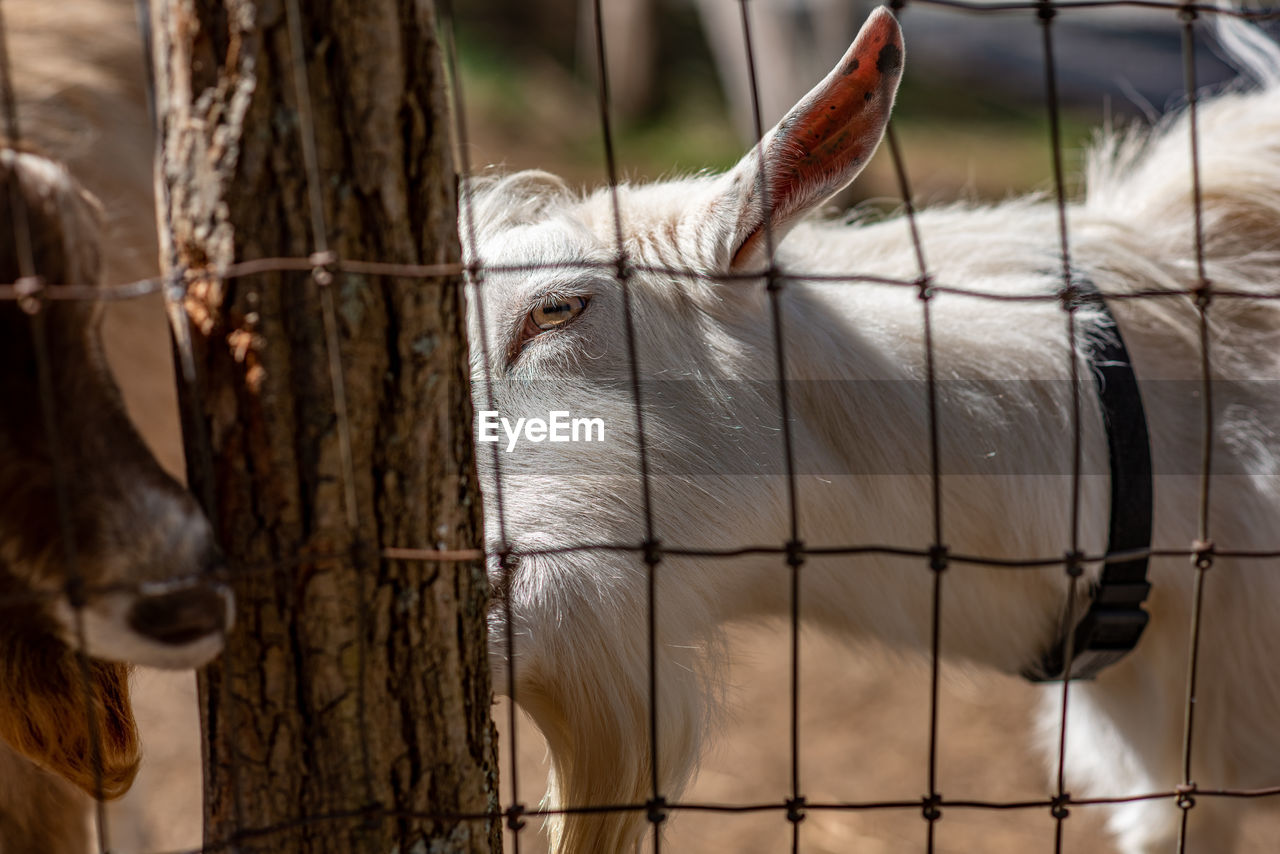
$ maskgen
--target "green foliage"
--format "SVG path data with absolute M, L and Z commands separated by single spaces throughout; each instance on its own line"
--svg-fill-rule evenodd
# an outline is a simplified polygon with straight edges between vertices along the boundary
M 589 187 L 605 182 L 606 170 L 592 62 L 583 74 L 581 56 L 568 65 L 563 60 L 566 50 L 498 37 L 481 21 L 462 25 L 459 37 L 462 79 L 471 138 L 471 161 L 477 169 L 494 163 L 508 169 L 543 167 Z M 971 83 L 936 79 L 909 70 L 899 97 L 895 120 L 915 194 L 924 201 L 1000 197 L 1019 192 L 1053 189 L 1047 112 L 1041 101 L 1026 102 Z M 684 18 L 664 15 L 660 28 L 658 73 L 651 108 L 630 122 L 611 117 L 619 179 L 642 180 L 729 167 L 746 149 L 727 113 L 717 76 L 696 21 L 685 6 Z M 1062 118 L 1064 165 L 1069 187 L 1074 189 L 1084 147 L 1099 117 L 1065 113 Z M 881 152 L 845 202 L 882 197 L 890 208 L 899 191 L 886 152 Z

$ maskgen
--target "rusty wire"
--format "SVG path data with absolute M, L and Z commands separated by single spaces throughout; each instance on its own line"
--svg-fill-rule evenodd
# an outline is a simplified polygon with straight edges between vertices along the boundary
M 361 545 L 362 536 L 356 490 L 351 431 L 343 371 L 332 274 L 327 265 L 334 254 L 329 251 L 327 218 L 324 210 L 322 179 L 315 138 L 314 113 L 308 80 L 306 43 L 302 31 L 302 18 L 297 0 L 285 0 L 285 14 L 291 64 L 290 68 L 298 118 L 298 140 L 303 158 L 313 245 L 311 279 L 318 291 L 321 308 L 325 352 L 339 440 L 343 510 L 350 540 L 348 558 L 357 575 L 356 705 L 358 726 L 362 732 L 367 731 L 366 685 L 369 605 L 365 573 L 360 571 L 363 560 Z M 360 739 L 361 765 L 366 806 L 376 805 L 376 798 L 368 739 Z
M 801 828 L 806 800 L 802 793 L 800 767 L 799 691 L 800 679 L 801 570 L 805 562 L 804 547 L 800 532 L 799 504 L 796 491 L 795 466 L 790 410 L 784 328 L 784 315 L 781 299 L 786 280 L 776 265 L 775 256 L 777 247 L 773 219 L 774 210 L 769 195 L 771 186 L 764 146 L 766 130 L 763 123 L 748 1 L 738 0 L 751 99 L 753 127 L 758 141 L 756 193 L 763 216 L 762 223 L 767 266 L 763 280 L 768 297 L 775 372 L 777 376 L 776 393 L 787 491 L 788 539 L 785 544 L 785 562 L 789 570 L 789 702 L 788 713 L 790 778 L 791 788 L 785 815 L 791 826 L 792 854 L 800 851 Z
M 660 825 L 666 818 L 666 799 L 660 788 L 659 771 L 657 640 L 657 582 L 661 555 L 655 533 L 647 434 L 644 428 L 643 397 L 637 351 L 631 281 L 634 271 L 626 254 L 619 198 L 619 183 L 610 117 L 610 98 L 601 0 L 593 0 L 593 28 L 597 81 L 597 101 L 601 126 L 616 253 L 612 274 L 620 287 L 623 305 L 624 336 L 637 437 L 637 466 L 640 483 L 643 536 L 641 556 L 645 565 L 646 583 L 648 697 L 648 760 L 650 771 L 650 798 L 646 805 L 646 816 L 652 827 L 652 845 L 654 854 L 661 853 Z M 515 673 L 515 659 L 509 655 L 508 671 Z M 486 361 L 484 368 L 487 378 L 491 365 Z M 508 699 L 515 705 L 515 694 Z

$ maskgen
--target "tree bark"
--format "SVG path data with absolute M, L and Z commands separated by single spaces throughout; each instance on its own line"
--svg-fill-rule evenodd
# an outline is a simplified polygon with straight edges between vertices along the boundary
M 359 275 L 272 272 L 222 278 L 231 263 L 271 257 L 307 257 L 324 243 L 313 233 L 286 4 L 276 0 L 170 0 L 154 4 L 152 23 L 163 151 L 160 175 L 163 261 L 183 283 L 198 382 L 184 391 L 189 480 L 205 501 L 228 556 L 237 602 L 237 624 L 223 656 L 201 674 L 208 843 L 235 841 L 238 850 L 321 852 L 500 851 L 500 825 L 489 819 L 451 819 L 496 808 L 497 768 L 485 650 L 486 583 L 482 564 L 383 560 L 384 547 L 467 548 L 481 541 L 480 499 L 474 469 L 462 299 L 456 280 Z M 307 0 L 298 4 L 317 153 L 324 239 L 337 258 L 426 264 L 457 261 L 456 205 L 442 73 L 431 0 Z M 337 404 L 326 342 L 324 299 L 331 299 L 347 410 L 345 426 Z

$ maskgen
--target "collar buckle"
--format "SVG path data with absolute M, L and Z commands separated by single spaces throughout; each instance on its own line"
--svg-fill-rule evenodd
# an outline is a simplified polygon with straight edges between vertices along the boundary
M 1076 627 L 1070 680 L 1089 680 L 1094 678 L 1104 669 L 1124 656 L 1135 647 L 1149 620 L 1149 615 L 1136 604 L 1117 608 L 1091 607 Z M 1055 682 L 1064 679 L 1065 657 L 1065 644 L 1055 646 L 1033 669 L 1022 675 L 1034 682 Z

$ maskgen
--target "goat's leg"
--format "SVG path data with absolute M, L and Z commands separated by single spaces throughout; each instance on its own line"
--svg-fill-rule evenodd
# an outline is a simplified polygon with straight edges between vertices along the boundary
M 1116 839 L 1118 851 L 1122 854 L 1230 854 L 1236 850 L 1239 815 L 1245 806 L 1216 798 L 1197 797 L 1187 817 L 1187 833 L 1185 845 L 1180 849 L 1177 844 L 1182 810 L 1171 800 L 1149 801 L 1115 805 L 1111 808 L 1108 824 Z
M 1183 704 L 1178 694 L 1179 680 L 1170 673 L 1161 679 L 1161 665 L 1169 663 L 1148 658 L 1142 661 L 1125 661 L 1093 683 L 1074 683 L 1071 690 L 1067 742 L 1067 773 L 1075 797 L 1114 797 L 1172 791 L 1182 778 Z M 1196 797 L 1189 817 L 1186 844 L 1180 851 L 1177 844 L 1183 809 L 1171 797 L 1109 805 L 1108 827 L 1121 854 L 1225 854 L 1235 851 L 1238 815 L 1243 806 L 1217 798 Z M 1198 745 L 1195 767 L 1205 780 L 1223 780 L 1222 747 L 1211 744 L 1212 733 L 1206 728 Z M 1041 730 L 1045 743 L 1056 743 L 1061 687 L 1048 687 L 1041 710 Z

